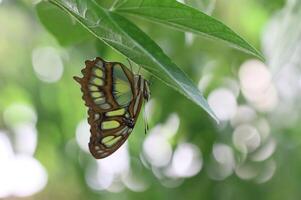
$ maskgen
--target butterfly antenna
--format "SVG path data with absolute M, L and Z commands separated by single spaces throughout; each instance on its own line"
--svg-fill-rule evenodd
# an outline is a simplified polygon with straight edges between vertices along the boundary
M 143 114 L 144 118 L 143 116 L 144 120 L 144 124 L 145 126 L 144 125 L 145 129 L 145 135 L 148 133 L 149 129 L 148 120 L 147 119 L 146 108 L 144 104 L 144 110 Z
M 127 60 L 130 66 L 131 72 L 133 72 L 133 70 L 131 62 L 129 58 L 127 58 Z

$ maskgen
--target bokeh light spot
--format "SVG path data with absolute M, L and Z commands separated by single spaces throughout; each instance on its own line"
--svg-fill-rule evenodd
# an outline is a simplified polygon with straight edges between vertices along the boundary
M 162 125 L 158 125 L 151 129 L 143 144 L 143 151 L 145 156 L 149 163 L 150 163 L 155 166 L 160 167 L 164 166 L 168 164 L 171 158 L 172 153 L 172 149 L 171 146 L 167 140 L 164 136 L 161 131 L 162 129 Z
M 88 152 L 89 152 L 89 148 L 88 145 L 90 138 L 90 127 L 87 121 L 87 119 L 83 119 L 77 126 L 76 131 L 76 141 L 79 146 L 83 151 Z
M 145 113 L 147 120 L 151 119 L 153 116 L 156 104 L 156 100 L 153 98 L 149 100 L 145 105 Z
M 128 173 L 123 176 L 122 175 L 122 180 L 126 187 L 135 192 L 142 192 L 146 190 L 148 186 L 146 182 L 146 181 L 143 180 L 143 176 L 138 176 L 134 173 L 136 172 L 129 171 L 129 173 Z
M 0 163 L 2 163 L 2 161 L 12 157 L 13 155 L 13 151 L 10 140 L 9 139 L 7 135 L 4 131 L 0 130 Z
M 192 144 L 186 143 L 185 143 L 178 145 L 178 146 L 175 151 L 173 156 L 171 166 L 172 168 L 172 172 L 173 176 L 178 177 L 191 177 L 199 173 L 202 168 L 203 163 L 202 159 L 202 155 L 198 147 Z
M 250 123 L 254 121 L 256 119 L 257 115 L 254 109 L 247 105 L 241 105 L 240 107 L 239 105 L 235 114 L 231 120 L 231 124 L 232 126 L 236 126 L 241 124 Z
M 268 71 L 266 66 L 261 62 L 257 60 L 249 60 L 244 63 L 240 68 L 239 73 L 240 82 L 243 90 L 244 91 L 248 94 L 248 91 L 249 92 L 253 93 L 257 93 L 268 88 L 271 82 L 271 76 L 269 71 Z M 252 98 L 251 94 L 249 98 Z M 249 97 L 248 95 L 246 96 Z M 257 97 L 252 97 L 255 98 Z
M 261 184 L 264 183 L 268 182 L 273 176 L 275 173 L 277 166 L 276 167 L 276 162 L 273 160 L 271 160 L 267 162 L 264 167 L 262 167 L 261 171 L 256 178 L 256 182 Z
M 22 124 L 27 123 L 36 124 L 37 120 L 37 115 L 34 109 L 28 105 L 27 104 L 19 103 L 13 103 L 5 109 L 3 113 L 3 117 L 5 122 L 8 126 L 13 127 L 17 126 L 18 124 Z
M 254 153 L 251 158 L 252 158 L 253 161 L 257 161 L 257 162 L 266 160 L 267 159 L 275 152 L 276 146 L 276 141 L 273 139 L 271 139 L 268 141 L 255 152 Z
M 258 174 L 259 173 L 257 168 L 254 165 L 246 163 L 242 163 L 244 164 L 239 165 L 235 168 L 235 172 L 238 177 L 244 180 L 249 180 L 255 178 Z
M 16 153 L 21 154 L 33 155 L 35 151 L 37 144 L 37 131 L 36 126 L 30 123 L 23 123 L 25 124 L 20 124 L 14 128 L 15 138 Z
M 0 197 L 10 196 L 14 196 L 23 197 L 30 196 L 42 190 L 46 186 L 48 177 L 47 173 L 44 167 L 40 164 L 41 163 L 32 157 L 23 155 L 22 156 L 18 155 L 9 159 L 4 162 L 1 162 L 0 169 Z
M 210 177 L 214 180 L 223 180 L 228 177 L 232 174 L 235 167 L 235 162 L 234 155 L 233 151 L 231 147 L 225 144 L 217 143 L 218 144 L 214 144 L 212 153 L 214 158 L 212 162 L 210 163 L 208 171 Z
M 118 192 L 124 188 L 122 185 L 120 186 L 121 175 L 129 173 L 130 169 L 129 154 L 128 155 L 127 141 L 115 152 L 111 155 L 105 158 L 96 161 L 96 166 L 94 165 L 88 168 L 86 172 L 86 179 L 87 183 L 92 189 L 97 190 L 107 190 L 113 192 Z
M 12 163 L 12 167 L 10 171 L 11 175 L 11 177 L 14 181 L 13 195 L 20 196 L 20 197 L 33 195 L 34 194 L 40 191 L 46 186 L 48 177 L 47 173 L 45 169 L 40 163 L 40 162 L 30 156 L 16 156 L 16 157 Z
M 38 78 L 42 81 L 50 83 L 57 82 L 61 77 L 63 73 L 63 63 L 60 56 L 57 51 L 57 50 L 51 47 L 44 47 L 42 48 L 37 48 L 33 51 L 32 56 L 32 62 L 34 70 Z
M 210 84 L 211 80 L 212 82 L 213 76 L 212 74 L 205 74 L 204 77 L 203 75 L 199 81 L 198 85 L 198 89 L 203 92 L 207 89 Z
M 211 92 L 208 98 L 208 102 L 214 112 L 220 120 L 225 121 L 230 119 L 235 115 L 237 107 L 237 104 L 236 99 L 233 93 L 229 90 L 224 88 L 219 88 L 221 89 L 217 89 Z
M 179 114 L 173 113 L 171 114 L 170 114 L 166 122 L 162 127 L 161 125 L 162 131 L 162 135 L 163 133 L 165 138 L 166 137 L 168 139 L 172 138 L 177 132 L 180 124 L 180 119 L 178 115 Z
M 257 149 L 259 147 L 261 140 L 260 135 L 255 127 L 245 124 L 246 125 L 241 125 L 236 128 L 233 134 L 233 142 L 236 148 L 244 153 L 246 153 L 245 150 L 250 153 Z

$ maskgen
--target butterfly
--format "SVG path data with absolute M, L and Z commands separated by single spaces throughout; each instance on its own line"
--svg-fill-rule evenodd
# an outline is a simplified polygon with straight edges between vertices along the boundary
M 81 71 L 84 77 L 73 77 L 81 86 L 81 90 L 83 94 L 83 99 L 88 109 L 88 122 L 90 126 L 90 130 L 91 134 L 88 146 L 91 153 L 96 159 L 104 158 L 110 155 L 118 149 L 127 139 L 133 130 L 140 112 L 143 102 L 148 101 L 150 97 L 150 93 L 148 81 L 138 74 L 134 75 L 128 68 L 121 63 L 117 62 L 105 62 L 101 57 L 97 57 L 91 61 L 89 60 L 85 61 L 85 68 Z

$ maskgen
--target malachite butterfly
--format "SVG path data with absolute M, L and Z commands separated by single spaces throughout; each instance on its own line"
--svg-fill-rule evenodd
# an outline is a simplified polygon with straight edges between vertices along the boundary
M 88 108 L 88 122 L 90 126 L 90 130 L 91 134 L 90 138 L 89 147 L 91 154 L 97 159 L 105 158 L 117 150 L 127 139 L 134 127 L 141 109 L 143 102 L 149 100 L 150 94 L 148 82 L 140 75 L 135 75 L 121 63 L 117 62 L 107 62 L 98 57 L 91 61 L 87 60 L 85 63 L 86 67 L 82 70 L 83 78 L 75 77 L 73 78 L 81 85 L 81 89 L 85 103 Z

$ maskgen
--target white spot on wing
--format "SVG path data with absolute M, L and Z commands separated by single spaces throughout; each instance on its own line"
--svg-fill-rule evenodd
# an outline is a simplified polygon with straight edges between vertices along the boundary
M 98 60 L 95 65 L 98 67 L 103 68 L 104 64 L 101 60 Z
M 94 100 L 95 104 L 100 105 L 100 104 L 104 104 L 105 103 L 105 99 L 103 98 L 99 98 Z
M 104 109 L 108 109 L 112 107 L 107 103 L 103 103 L 105 104 L 100 105 L 100 108 Z

